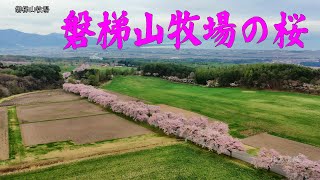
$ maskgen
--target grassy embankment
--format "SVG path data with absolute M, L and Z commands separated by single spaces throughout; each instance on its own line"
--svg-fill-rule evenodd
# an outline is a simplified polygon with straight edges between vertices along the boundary
M 25 155 L 25 149 L 22 143 L 21 133 L 19 125 L 19 123 L 16 112 L 16 108 L 12 106 L 8 108 L 8 118 L 9 124 L 8 122 L 9 136 L 9 155 L 10 159 L 22 159 Z
M 105 178 L 112 179 L 196 179 L 247 179 L 281 179 L 281 177 L 267 171 L 257 170 L 242 163 L 233 161 L 228 158 L 212 153 L 189 144 L 180 144 L 178 145 L 174 145 L 118 155 L 96 158 L 75 163 L 56 166 L 40 170 L 39 170 L 5 176 L 1 178 L 18 179 L 62 179 L 101 179 Z

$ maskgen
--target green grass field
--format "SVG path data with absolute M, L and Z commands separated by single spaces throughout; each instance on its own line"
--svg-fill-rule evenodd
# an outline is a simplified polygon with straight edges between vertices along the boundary
M 320 96 L 315 96 L 297 93 L 262 91 L 248 90 L 237 88 L 211 88 L 182 84 L 174 83 L 157 78 L 133 76 L 126 77 L 116 77 L 110 84 L 103 86 L 103 88 L 143 99 L 155 104 L 165 104 L 193 111 L 228 123 L 231 130 L 231 134 L 238 137 L 244 137 L 250 133 L 267 132 L 283 137 L 314 145 L 320 147 Z
M 56 166 L 45 169 L 10 175 L 0 177 L 0 179 L 229 179 L 247 179 L 269 179 L 281 179 L 281 177 L 263 170 L 257 170 L 244 164 L 233 161 L 227 157 L 217 155 L 189 144 L 178 144 L 180 145 L 175 145 L 146 150 L 118 155 L 109 156 L 92 159 L 70 164 Z
M 9 107 L 8 110 L 9 130 L 9 153 L 10 159 L 20 159 L 24 157 L 25 155 L 25 149 L 23 145 L 22 140 L 20 128 L 19 123 L 16 112 L 16 107 L 12 106 L 13 107 Z
M 59 65 L 60 69 L 61 69 L 61 73 L 67 72 L 71 72 L 73 70 L 78 66 L 74 65 L 68 64 L 70 65 L 64 64 L 56 64 Z

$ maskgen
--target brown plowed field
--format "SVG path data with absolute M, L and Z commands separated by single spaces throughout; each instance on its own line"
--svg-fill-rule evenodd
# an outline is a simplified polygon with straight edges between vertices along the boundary
M 79 100 L 77 101 L 72 101 L 52 103 L 45 104 L 41 104 L 25 106 L 18 106 L 17 109 L 18 118 L 21 123 L 26 123 L 44 121 L 50 120 L 61 119 L 76 117 L 87 116 L 108 113 L 100 107 L 92 103 L 91 103 L 86 100 Z
M 37 104 L 42 103 L 58 102 L 65 101 L 69 101 L 81 99 L 81 97 L 77 95 L 69 93 L 64 92 L 64 91 L 60 89 L 58 90 L 48 90 L 37 92 L 33 92 L 19 95 L 13 96 L 15 97 L 9 100 L 5 100 L 4 102 L 0 103 L 0 106 L 4 106 L 21 105 Z
M 23 142 L 25 145 L 30 146 L 40 144 L 44 144 L 53 142 L 66 141 L 70 140 L 78 144 L 82 144 L 89 143 L 106 140 L 121 138 L 151 133 L 152 132 L 144 128 L 113 114 L 104 114 L 95 116 L 74 118 L 70 119 L 50 121 L 33 123 L 21 124 L 21 127 Z

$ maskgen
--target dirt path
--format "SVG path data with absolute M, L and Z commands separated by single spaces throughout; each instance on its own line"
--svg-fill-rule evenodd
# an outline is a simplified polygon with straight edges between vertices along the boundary
M 246 138 L 242 140 L 243 143 L 257 148 L 261 148 L 264 147 L 270 149 L 274 149 L 280 153 L 280 154 L 285 155 L 295 156 L 301 153 L 305 155 L 309 158 L 313 160 L 320 160 L 320 148 L 290 140 L 271 135 L 270 135 L 266 133 L 262 133 L 257 135 Z
M 7 109 L 5 108 L 0 108 L 0 160 L 5 160 L 9 158 L 9 150 L 8 133 L 8 124 L 7 113 Z

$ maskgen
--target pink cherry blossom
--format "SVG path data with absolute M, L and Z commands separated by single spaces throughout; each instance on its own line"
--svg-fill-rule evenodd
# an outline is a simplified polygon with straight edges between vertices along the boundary
M 70 77 L 71 75 L 71 73 L 70 72 L 67 72 L 63 73 L 63 78 L 66 79 Z
M 209 128 L 213 130 L 218 131 L 220 133 L 224 134 L 228 134 L 229 130 L 228 125 L 225 123 L 217 121 L 215 121 L 211 123 L 208 125 L 208 129 Z
M 264 168 L 270 170 L 270 168 L 274 166 L 275 165 L 279 164 L 281 158 L 279 153 L 276 151 L 272 149 L 269 150 L 265 148 L 262 148 L 259 152 L 258 156 L 255 159 L 254 157 L 253 163 L 256 168 Z
M 205 128 L 209 123 L 207 118 L 203 117 L 193 117 L 188 120 L 190 121 L 185 122 L 190 125 L 194 125 L 198 127 Z
M 88 64 L 81 64 L 81 65 L 73 70 L 73 72 L 80 72 L 84 71 L 88 69 L 90 69 L 90 65 Z
M 286 177 L 293 180 L 303 180 L 307 179 L 314 180 L 320 179 L 320 162 L 318 161 L 312 161 L 308 159 L 305 155 L 301 154 L 298 155 L 293 157 L 280 155 L 278 152 L 272 149 L 268 150 L 269 149 L 262 148 L 259 153 L 257 157 L 252 161 L 253 165 L 257 168 L 264 168 L 269 170 L 274 166 L 279 165 L 277 166 L 282 167 L 283 171 L 286 173 Z
M 289 158 L 285 163 L 284 162 L 283 169 L 286 173 L 288 178 L 291 179 L 300 180 L 310 179 L 315 180 L 320 178 L 320 173 L 319 168 L 320 164 L 317 162 L 312 161 L 308 159 L 305 155 L 301 154 L 300 154 L 297 156 Z

